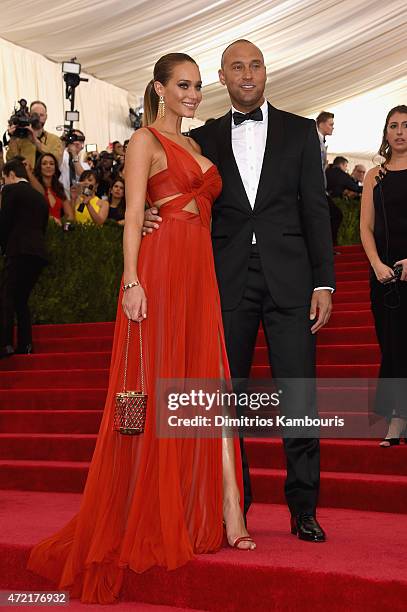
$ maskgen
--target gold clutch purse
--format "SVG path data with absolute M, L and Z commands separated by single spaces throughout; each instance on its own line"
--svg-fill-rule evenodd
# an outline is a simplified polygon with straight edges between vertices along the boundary
M 143 352 L 142 347 L 142 334 L 141 323 L 139 323 L 140 355 L 140 369 L 141 391 L 134 391 L 126 390 L 128 359 L 130 336 L 131 321 L 129 318 L 128 325 L 124 369 L 123 391 L 116 393 L 115 400 L 114 430 L 125 435 L 135 435 L 142 434 L 144 431 L 146 417 L 147 403 L 147 395 L 144 389 Z

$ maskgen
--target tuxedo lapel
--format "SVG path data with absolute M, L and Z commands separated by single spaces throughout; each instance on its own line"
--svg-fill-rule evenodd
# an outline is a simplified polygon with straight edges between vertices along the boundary
M 267 136 L 261 173 L 255 202 L 254 209 L 258 209 L 267 196 L 273 185 L 278 179 L 278 171 L 281 158 L 281 152 L 283 148 L 284 136 L 284 129 L 282 117 L 280 112 L 268 103 L 268 123 Z
M 219 168 L 223 181 L 228 183 L 228 187 L 232 189 L 238 202 L 246 209 L 252 210 L 246 193 L 232 149 L 231 122 L 232 121 L 231 110 L 226 115 L 221 118 L 218 133 Z

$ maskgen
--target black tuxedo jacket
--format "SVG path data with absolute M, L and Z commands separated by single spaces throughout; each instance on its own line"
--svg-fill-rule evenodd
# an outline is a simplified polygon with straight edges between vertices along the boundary
M 278 307 L 289 308 L 309 305 L 313 288 L 322 286 L 335 288 L 334 279 L 333 252 L 328 205 L 325 193 L 320 152 L 320 145 L 314 121 L 276 109 L 268 104 L 268 131 L 262 169 L 254 209 L 249 203 L 232 150 L 231 133 L 231 112 L 213 122 L 191 131 L 191 135 L 201 147 L 203 155 L 209 158 L 217 166 L 223 181 L 222 193 L 214 204 L 212 215 L 212 238 L 216 270 L 223 310 L 235 309 L 242 297 L 246 281 L 253 233 L 255 233 L 263 270 L 268 288 Z
M 0 216 L 0 243 L 3 254 L 7 257 L 13 257 L 21 255 L 33 255 L 46 260 L 45 233 L 48 222 L 48 205 L 43 195 L 37 191 L 28 182 L 19 182 L 15 184 L 6 185 L 3 189 Z

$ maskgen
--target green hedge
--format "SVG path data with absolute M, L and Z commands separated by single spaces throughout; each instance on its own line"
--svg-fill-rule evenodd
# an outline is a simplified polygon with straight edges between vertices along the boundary
M 343 220 L 339 229 L 338 236 L 338 245 L 348 245 L 360 243 L 360 230 L 359 226 L 360 216 L 360 200 L 346 199 L 334 199 L 335 203 L 341 210 L 343 214 Z
M 47 240 L 50 263 L 44 270 L 30 300 L 33 322 L 37 324 L 52 323 L 90 322 L 114 320 L 116 315 L 117 301 L 123 266 L 122 243 L 123 227 L 109 222 L 101 227 L 92 224 L 76 225 L 73 231 L 65 232 L 51 221 L 47 233 Z M 339 245 L 360 243 L 359 230 L 359 203 L 345 200 L 335 200 L 345 215 L 339 233 Z
M 123 267 L 122 242 L 123 228 L 116 224 L 108 223 L 101 227 L 92 224 L 76 225 L 73 231 L 65 232 L 51 221 L 47 231 L 47 239 L 50 264 L 46 266 L 35 288 L 30 301 L 33 323 L 57 323 L 90 322 L 114 320 L 116 315 L 117 300 Z

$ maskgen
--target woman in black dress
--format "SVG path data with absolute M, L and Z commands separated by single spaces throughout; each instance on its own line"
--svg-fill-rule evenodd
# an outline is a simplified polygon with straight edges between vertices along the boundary
M 380 444 L 384 447 L 398 445 L 407 423 L 407 161 L 407 105 L 402 105 L 391 109 L 387 116 L 384 128 L 382 143 L 379 152 L 385 161 L 380 167 L 373 168 L 367 173 L 362 194 L 360 227 L 362 243 L 371 265 L 371 301 L 377 335 L 382 355 L 375 405 L 375 411 L 389 419 L 389 428 L 386 437 Z
M 108 200 L 109 202 L 109 208 L 108 219 L 115 221 L 121 225 L 124 225 L 125 211 L 126 206 L 125 201 L 125 184 L 123 179 L 118 178 L 113 182 L 109 192 Z

